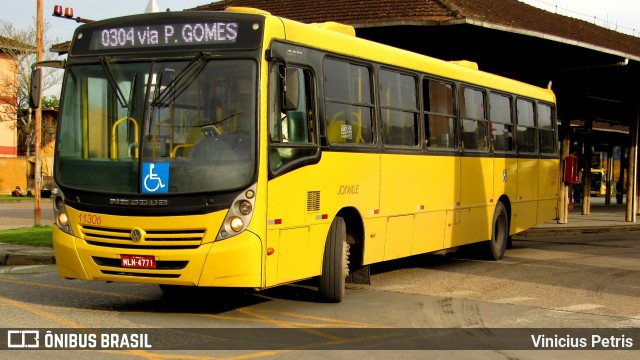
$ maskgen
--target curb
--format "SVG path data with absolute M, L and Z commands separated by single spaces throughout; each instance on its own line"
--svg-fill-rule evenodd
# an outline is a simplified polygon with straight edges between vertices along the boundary
M 534 236 L 554 234 L 558 234 L 569 235 L 573 234 L 577 235 L 582 234 L 604 234 L 614 232 L 623 232 L 640 231 L 640 225 L 625 225 L 627 226 L 611 227 L 591 227 L 587 226 L 583 227 L 557 228 L 532 228 L 517 234 L 513 238 L 520 237 L 525 238 L 530 236 Z
M 0 251 L 0 266 L 34 265 L 50 265 L 56 263 L 52 250 L 28 250 L 23 252 L 17 253 L 2 251 Z M 38 252 L 36 253 L 28 253 L 30 252 Z

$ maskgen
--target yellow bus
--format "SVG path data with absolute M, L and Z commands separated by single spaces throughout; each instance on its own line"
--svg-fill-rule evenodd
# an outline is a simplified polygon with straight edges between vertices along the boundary
M 305 24 L 278 17 L 256 9 L 230 8 L 223 12 L 177 12 L 138 15 L 86 24 L 77 28 L 66 60 L 55 155 L 54 247 L 59 275 L 65 278 L 159 284 L 166 292 L 189 286 L 262 289 L 306 279 L 318 279 L 319 294 L 329 302 L 343 300 L 346 278 L 355 273 L 365 277 L 369 264 L 480 243 L 490 259 L 501 259 L 512 235 L 556 217 L 559 185 L 555 98 L 552 91 L 483 72 L 470 62 L 447 62 L 358 38 L 352 27 L 335 23 Z
M 593 168 L 590 170 L 591 176 L 591 185 L 590 194 L 595 196 L 606 195 L 607 193 L 607 173 L 605 169 L 599 168 Z M 611 193 L 615 193 L 615 187 L 611 185 Z

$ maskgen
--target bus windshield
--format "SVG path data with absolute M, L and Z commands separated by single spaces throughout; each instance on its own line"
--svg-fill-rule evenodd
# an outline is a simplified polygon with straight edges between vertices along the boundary
M 223 191 L 245 186 L 252 180 L 256 167 L 256 112 L 257 64 L 251 60 L 213 60 L 201 55 L 196 58 L 176 61 L 117 62 L 102 58 L 100 63 L 75 65 L 68 68 L 61 103 L 55 165 L 57 182 L 60 187 L 81 190 L 128 194 L 151 193 L 183 193 Z

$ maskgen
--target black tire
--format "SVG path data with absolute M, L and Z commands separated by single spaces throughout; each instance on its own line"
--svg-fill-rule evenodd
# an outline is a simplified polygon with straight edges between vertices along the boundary
M 346 241 L 346 226 L 343 217 L 336 217 L 332 223 L 328 234 L 324 252 L 322 274 L 319 279 L 319 284 L 318 289 L 321 296 L 328 302 L 339 302 L 344 298 L 345 292 L 345 279 L 348 274 L 348 245 Z
M 500 260 L 504 254 L 509 241 L 509 216 L 505 206 L 502 202 L 498 202 L 496 206 L 493 218 L 492 227 L 491 239 L 487 244 L 486 253 L 490 260 Z

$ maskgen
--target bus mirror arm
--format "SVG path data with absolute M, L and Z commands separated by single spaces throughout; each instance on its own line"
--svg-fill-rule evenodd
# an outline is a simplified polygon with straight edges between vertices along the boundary
M 34 63 L 31 67 L 32 71 L 31 76 L 31 82 L 29 90 L 29 99 L 30 107 L 34 109 L 40 106 L 41 99 L 42 73 L 41 66 L 62 69 L 66 68 L 66 60 L 47 60 Z
M 283 53 L 276 48 L 268 48 L 265 53 L 265 59 L 279 63 L 279 74 L 281 82 L 281 111 L 288 111 L 298 109 L 299 99 L 299 72 L 295 70 L 293 71 L 287 71 L 288 69 L 285 53 Z

